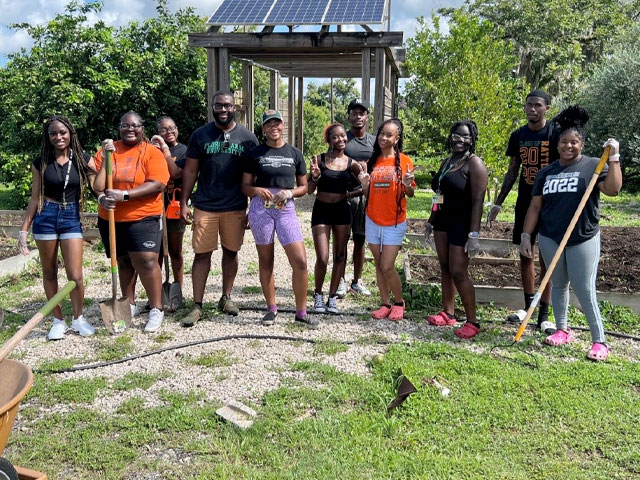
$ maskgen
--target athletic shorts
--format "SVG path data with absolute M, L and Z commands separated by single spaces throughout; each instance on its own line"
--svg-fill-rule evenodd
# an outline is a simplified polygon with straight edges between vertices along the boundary
M 167 219 L 166 221 L 167 229 L 167 233 L 184 233 L 186 229 L 186 225 L 180 220 L 176 219 Z
M 160 215 L 146 217 L 141 220 L 130 222 L 115 222 L 116 238 L 116 252 L 120 256 L 128 252 L 151 252 L 158 253 L 161 247 L 162 233 L 162 224 Z M 109 222 L 99 217 L 98 222 L 98 227 L 102 241 L 104 245 L 107 258 L 111 258 L 109 239 Z
M 396 225 L 386 226 L 382 226 L 375 223 L 366 215 L 365 222 L 365 230 L 366 240 L 369 244 L 382 246 L 387 245 L 401 246 L 405 237 L 406 229 L 406 221 Z
M 282 209 L 266 208 L 263 200 L 259 197 L 255 196 L 251 200 L 249 208 L 249 224 L 255 240 L 256 245 L 269 245 L 274 243 L 276 232 L 280 243 L 284 246 L 296 242 L 302 242 L 303 240 L 300 223 L 297 216 L 295 208 L 295 204 L 293 200 L 288 200 Z
M 223 247 L 233 252 L 238 252 L 241 248 L 244 238 L 246 211 L 242 210 L 223 212 L 209 212 L 195 208 L 193 216 L 193 230 L 192 243 L 195 254 L 207 253 L 218 249 L 218 236 Z
M 40 212 L 35 215 L 32 227 L 32 232 L 34 240 L 62 240 L 78 238 L 83 238 L 82 227 L 79 214 L 79 205 L 77 202 L 64 204 L 49 201 L 45 201 Z
M 349 199 L 349 203 L 351 210 L 352 218 L 351 231 L 354 235 L 365 236 L 366 199 L 364 196 L 360 196 Z
M 470 219 L 462 219 L 462 220 L 445 216 L 437 212 L 432 218 L 432 223 L 434 231 L 443 232 L 447 234 L 448 244 L 456 246 L 464 247 L 468 239 L 468 235 L 470 231 Z
M 324 202 L 316 199 L 313 207 L 311 221 L 312 227 L 319 225 L 351 225 L 352 221 L 352 214 L 350 205 L 346 199 L 333 203 Z
M 513 232 L 512 243 L 518 245 L 520 244 L 524 223 L 528 208 L 530 204 L 531 198 L 530 196 L 521 196 L 519 195 L 516 200 L 515 213 Z M 534 230 L 531 235 L 531 245 L 535 243 L 538 232 L 538 221 Z

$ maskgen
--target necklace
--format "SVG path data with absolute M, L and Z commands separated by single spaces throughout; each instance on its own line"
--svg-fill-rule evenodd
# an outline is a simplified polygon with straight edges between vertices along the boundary
M 460 163 L 464 161 L 470 156 L 470 152 L 467 151 L 463 157 L 459 158 L 455 163 L 451 163 L 452 157 L 451 155 L 445 162 L 442 169 L 441 173 L 438 178 L 437 185 L 436 193 L 440 195 L 440 185 L 442 180 L 449 172 L 457 167 Z

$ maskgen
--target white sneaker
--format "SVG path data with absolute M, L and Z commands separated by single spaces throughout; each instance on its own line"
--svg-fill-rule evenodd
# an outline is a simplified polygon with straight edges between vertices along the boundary
M 78 318 L 72 318 L 71 326 L 71 330 L 77 333 L 81 336 L 89 336 L 94 335 L 95 331 L 94 327 L 87 322 L 81 314 Z
M 67 326 L 64 320 L 55 318 L 53 320 L 52 326 L 47 336 L 48 340 L 59 340 L 63 338 L 67 330 Z
M 145 332 L 155 332 L 160 329 L 163 321 L 164 316 L 164 312 L 156 308 L 151 308 L 149 315 L 149 319 L 144 329 Z
M 139 315 L 139 310 L 136 304 L 134 303 L 135 304 L 130 304 L 131 317 L 133 318 Z
M 352 293 L 356 295 L 360 294 L 366 296 L 370 296 L 371 294 L 370 290 L 366 287 L 362 280 L 363 279 L 358 279 L 357 283 L 352 283 L 349 290 Z
M 319 312 L 325 312 L 325 308 L 323 294 L 321 293 L 314 292 L 314 311 Z
M 330 295 L 327 302 L 326 307 L 326 311 L 332 313 L 339 313 L 339 311 L 337 307 L 336 296 L 332 296 Z
M 336 296 L 341 299 L 345 297 L 347 292 L 347 286 L 344 277 L 342 277 L 339 284 L 338 288 L 336 292 Z

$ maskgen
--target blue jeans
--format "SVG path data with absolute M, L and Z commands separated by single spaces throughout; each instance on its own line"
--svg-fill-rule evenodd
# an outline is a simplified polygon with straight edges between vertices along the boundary
M 34 240 L 62 240 L 78 238 L 83 238 L 82 227 L 80 220 L 78 203 L 68 203 L 64 205 L 60 203 L 45 201 L 40 212 L 37 213 L 33 221 L 32 231 Z

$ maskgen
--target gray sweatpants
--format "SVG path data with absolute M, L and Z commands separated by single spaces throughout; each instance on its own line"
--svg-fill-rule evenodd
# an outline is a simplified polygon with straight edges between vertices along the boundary
M 597 271 L 600 255 L 600 233 L 586 241 L 576 245 L 566 247 L 551 275 L 552 287 L 551 299 L 557 329 L 566 329 L 569 300 L 569 285 L 571 285 L 580 303 L 589 325 L 593 342 L 604 343 L 605 339 L 602 320 L 596 297 L 596 281 Z M 546 265 L 550 265 L 558 247 L 557 243 L 548 237 L 539 234 L 539 248 Z

